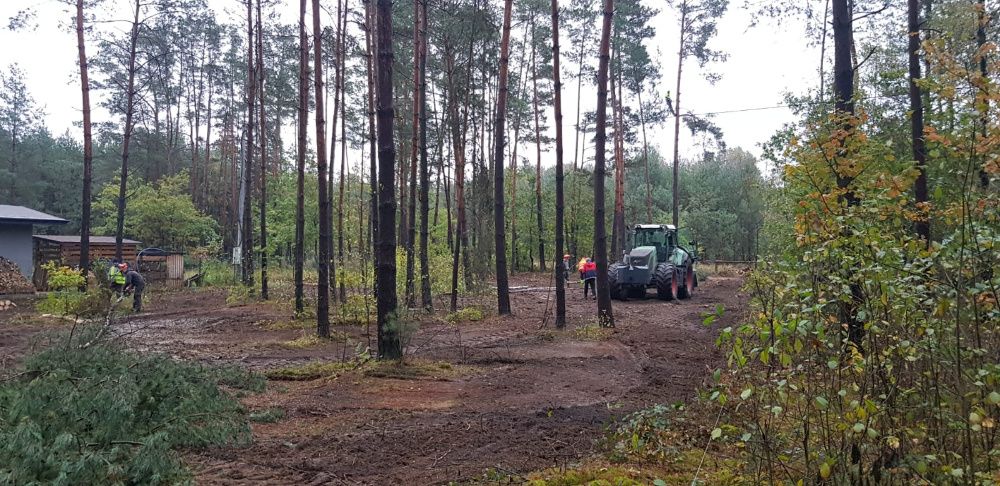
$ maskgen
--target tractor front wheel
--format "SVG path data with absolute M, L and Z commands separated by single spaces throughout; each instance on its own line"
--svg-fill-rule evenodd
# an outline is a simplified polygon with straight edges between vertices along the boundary
M 620 270 L 626 266 L 619 263 L 617 264 L 612 264 L 609 269 L 608 279 L 610 295 L 611 299 L 620 300 L 626 300 L 626 295 L 619 273 Z
M 661 300 L 669 301 L 674 299 L 676 295 L 675 291 L 676 285 L 675 276 L 676 272 L 672 264 L 666 263 L 661 263 L 656 266 L 656 270 L 654 276 L 654 281 L 657 293 L 657 297 Z

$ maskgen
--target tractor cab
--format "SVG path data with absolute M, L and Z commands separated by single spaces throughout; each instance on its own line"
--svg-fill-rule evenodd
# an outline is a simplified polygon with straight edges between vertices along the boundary
M 631 235 L 632 241 L 631 248 L 652 247 L 656 248 L 656 262 L 665 262 L 677 246 L 677 233 L 676 228 L 672 225 L 640 224 L 634 227 Z

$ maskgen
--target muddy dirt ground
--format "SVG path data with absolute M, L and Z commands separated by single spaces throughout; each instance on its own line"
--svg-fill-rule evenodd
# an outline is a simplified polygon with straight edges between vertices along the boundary
M 477 479 L 490 469 L 510 474 L 570 465 L 593 453 L 606 425 L 626 413 L 655 404 L 689 400 L 723 359 L 714 346 L 716 328 L 734 324 L 745 308 L 738 277 L 714 277 L 703 282 L 691 300 L 665 302 L 653 299 L 615 302 L 616 329 L 607 334 L 594 329 L 596 302 L 584 299 L 575 282 L 568 291 L 568 324 L 565 330 L 554 330 L 551 316 L 554 298 L 547 275 L 522 274 L 512 276 L 514 316 L 501 318 L 489 315 L 496 298 L 464 298 L 462 305 L 481 305 L 488 315 L 478 322 L 447 323 L 443 311 L 423 317 L 407 348 L 408 368 L 370 367 L 307 381 L 271 380 L 266 392 L 242 398 L 251 411 L 280 410 L 284 416 L 275 423 L 253 423 L 254 442 L 248 447 L 215 449 L 185 455 L 200 484 L 431 484 Z M 237 365 L 263 372 L 285 367 L 352 359 L 370 343 L 366 326 L 335 326 L 339 340 L 300 348 L 288 343 L 312 332 L 289 320 L 288 304 L 228 306 L 223 290 L 187 290 L 152 295 L 144 313 L 121 321 L 116 331 L 136 349 L 166 353 L 180 359 Z M 0 316 L 0 375 L 11 370 L 18 358 L 43 343 L 45 332 L 68 324 L 31 319 L 28 302 Z M 711 328 L 703 326 L 703 315 L 719 305 L 727 311 Z M 448 308 L 443 298 L 435 308 Z

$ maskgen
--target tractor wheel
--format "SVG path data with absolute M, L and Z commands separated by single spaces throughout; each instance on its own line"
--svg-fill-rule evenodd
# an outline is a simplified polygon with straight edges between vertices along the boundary
M 620 269 L 624 268 L 624 265 L 620 264 L 612 264 L 609 269 L 608 279 L 610 295 L 611 299 L 620 300 L 626 300 L 626 293 L 620 280 L 619 273 Z
M 657 292 L 657 297 L 661 300 L 669 301 L 675 298 L 676 285 L 675 276 L 676 272 L 672 264 L 666 263 L 661 263 L 656 266 L 656 271 L 654 275 L 654 281 Z
M 682 270 L 683 278 L 682 284 L 679 289 L 678 298 L 683 299 L 688 299 L 693 295 L 694 289 L 694 270 L 690 267 L 685 268 L 687 269 Z

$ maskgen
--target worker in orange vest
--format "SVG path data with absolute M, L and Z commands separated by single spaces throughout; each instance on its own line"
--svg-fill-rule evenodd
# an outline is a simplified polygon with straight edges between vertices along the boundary
M 596 300 L 596 285 L 597 267 L 595 262 L 591 258 L 587 258 L 581 273 L 584 284 L 584 298 L 588 298 L 588 288 L 594 299 Z

